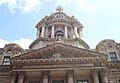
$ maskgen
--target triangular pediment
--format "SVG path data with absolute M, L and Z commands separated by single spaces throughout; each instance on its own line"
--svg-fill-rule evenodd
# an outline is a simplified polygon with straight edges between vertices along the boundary
M 17 56 L 12 58 L 11 60 L 17 60 L 32 59 L 51 59 L 54 58 L 52 59 L 57 58 L 71 58 L 86 57 L 106 57 L 106 55 L 100 53 L 94 52 L 96 51 L 91 51 L 86 49 L 78 48 L 70 45 L 60 44 L 62 43 L 57 43 L 55 44 L 46 46 L 46 47 L 34 50 L 31 50 L 30 52 Z

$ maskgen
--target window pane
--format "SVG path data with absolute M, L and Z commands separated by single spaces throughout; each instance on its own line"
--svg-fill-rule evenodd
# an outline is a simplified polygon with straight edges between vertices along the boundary
M 10 56 L 5 56 L 3 60 L 3 65 L 10 65 Z
M 88 83 L 88 81 L 86 80 L 77 80 L 77 83 Z
M 110 52 L 109 54 L 111 61 L 117 61 L 118 59 L 116 53 L 117 52 Z

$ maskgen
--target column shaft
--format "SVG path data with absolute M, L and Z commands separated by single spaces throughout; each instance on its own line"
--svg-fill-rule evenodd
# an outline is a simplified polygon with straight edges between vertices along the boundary
M 23 83 L 23 79 L 21 77 L 18 81 L 18 83 Z
M 103 83 L 108 83 L 107 77 L 106 76 L 102 76 L 103 80 Z
M 18 72 L 18 76 L 19 74 L 18 79 L 18 83 L 23 83 L 25 74 L 25 72 Z
M 43 76 L 43 83 L 48 83 L 48 79 L 49 71 L 44 71 L 42 72 Z
M 41 30 L 37 29 L 36 37 L 39 38 L 39 35 L 40 31 Z
M 63 27 L 65 28 L 65 32 L 64 35 L 65 33 L 65 38 L 68 38 L 67 26 Z
M 10 83 L 15 83 L 16 77 L 16 72 L 12 72 L 11 75 L 11 79 Z
M 68 75 L 68 83 L 74 83 L 73 76 L 74 75 Z
M 81 29 L 79 33 L 81 40 L 83 37 L 82 30 Z
M 98 70 L 97 69 L 93 69 L 92 71 L 92 75 L 94 83 L 99 83 L 98 74 Z
M 77 30 L 77 27 L 75 26 L 74 25 L 75 37 L 79 37 Z
M 101 75 L 103 83 L 108 83 L 107 76 L 106 78 L 107 69 L 103 68 L 101 70 Z
M 44 38 L 45 28 L 45 26 L 42 26 L 41 37 Z
M 67 73 L 68 79 L 68 83 L 74 83 L 73 77 L 74 73 L 73 75 L 74 71 L 72 70 L 68 70 Z
M 54 38 L 54 26 L 52 26 L 51 34 L 51 38 Z
M 43 76 L 43 83 L 48 83 L 48 77 L 47 76 Z

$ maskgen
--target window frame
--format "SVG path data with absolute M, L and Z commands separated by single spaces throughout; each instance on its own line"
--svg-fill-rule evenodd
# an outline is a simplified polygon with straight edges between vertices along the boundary
M 60 83 L 60 82 L 64 83 L 64 80 L 52 80 L 52 83 Z
M 109 52 L 109 57 L 111 61 L 118 61 L 119 59 L 117 53 L 118 52 Z
M 76 83 L 82 82 L 81 83 L 87 82 L 88 83 L 89 83 L 88 80 L 77 80 Z
M 30 81 L 27 83 L 40 83 L 40 81 Z
M 10 56 L 4 56 L 2 63 L 2 65 L 10 65 Z

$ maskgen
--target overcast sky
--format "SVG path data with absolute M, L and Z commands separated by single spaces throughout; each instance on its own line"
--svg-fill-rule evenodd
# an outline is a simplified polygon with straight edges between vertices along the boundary
M 83 32 L 83 39 L 90 47 L 91 48 L 95 48 L 95 47 L 101 40 L 108 39 L 113 39 L 117 42 L 119 43 L 120 41 L 120 0 L 0 0 L 0 48 L 3 48 L 5 44 L 11 43 L 16 43 L 20 45 L 20 46 L 24 48 L 28 48 L 28 47 L 33 40 L 35 40 L 36 36 L 36 30 L 35 26 L 45 15 L 49 15 L 48 16 L 56 10 L 56 7 L 61 6 L 64 8 L 64 12 L 69 15 L 71 16 L 73 15 L 82 23 L 84 27 Z

